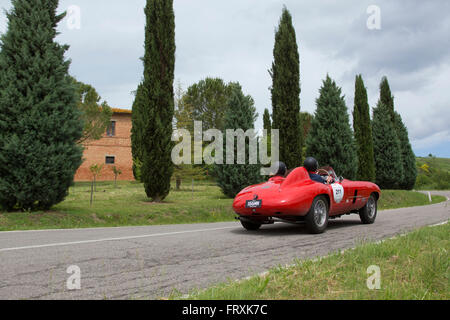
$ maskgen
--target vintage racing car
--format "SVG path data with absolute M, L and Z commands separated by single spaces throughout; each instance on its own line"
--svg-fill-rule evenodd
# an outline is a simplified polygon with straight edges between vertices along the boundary
M 307 171 L 303 166 L 293 170 L 286 178 L 278 176 L 271 178 L 268 182 L 248 187 L 241 191 L 234 200 L 233 207 L 243 227 L 248 230 L 257 230 L 264 224 L 272 224 L 277 221 L 295 223 L 300 223 L 304 222 L 311 233 L 322 233 L 326 230 L 329 219 L 334 219 L 347 214 L 358 213 L 363 224 L 373 224 L 377 215 L 377 203 L 381 194 L 380 188 L 375 184 L 370 182 L 352 181 L 337 176 L 331 167 L 322 167 L 317 173 L 324 177 L 331 176 L 334 182 L 330 184 L 322 184 L 311 180 Z

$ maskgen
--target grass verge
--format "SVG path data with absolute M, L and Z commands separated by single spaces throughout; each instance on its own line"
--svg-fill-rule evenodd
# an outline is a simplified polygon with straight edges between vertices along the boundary
M 127 182 L 119 182 L 115 188 L 112 182 L 104 182 L 98 183 L 92 207 L 90 205 L 90 183 L 79 183 L 72 187 L 66 200 L 47 212 L 0 212 L 0 231 L 51 229 L 109 227 L 201 223 L 233 221 L 235 216 L 232 209 L 233 200 L 225 197 L 217 186 L 212 182 L 202 181 L 204 182 L 196 182 L 193 189 L 191 185 L 186 185 L 179 191 L 172 191 L 166 200 L 160 204 L 149 203 L 142 184 Z M 384 191 L 379 203 L 380 210 L 394 208 L 429 204 L 428 197 L 423 194 L 404 191 L 389 191 Z M 444 201 L 445 197 L 433 196 L 433 203 Z
M 232 281 L 201 291 L 193 291 L 188 299 L 211 300 L 276 300 L 353 299 L 404 300 L 439 299 L 448 300 L 450 296 L 449 284 L 450 280 L 450 224 L 434 227 L 426 227 L 402 237 L 388 240 L 380 244 L 363 244 L 355 249 L 332 255 L 318 260 L 298 261 L 293 267 L 272 269 L 266 276 L 256 276 L 250 279 L 239 282 Z M 381 288 L 377 290 L 371 290 L 367 288 L 368 267 L 373 265 L 380 267 L 381 275 Z M 173 295 L 172 299 L 180 298 Z
M 428 196 L 422 193 L 400 190 L 383 190 L 382 195 L 378 204 L 378 209 L 381 210 L 393 209 L 407 207 L 421 206 L 430 204 Z M 432 204 L 439 203 L 447 200 L 442 196 L 432 196 Z
M 199 182 L 195 184 L 193 190 L 190 185 L 184 187 L 179 191 L 172 190 L 170 194 L 163 203 L 156 204 L 150 202 L 146 195 L 142 184 L 127 182 L 118 182 L 117 187 L 111 182 L 99 182 L 94 197 L 93 205 L 90 207 L 90 192 L 91 188 L 89 183 L 79 183 L 70 189 L 69 195 L 65 201 L 53 207 L 51 211 L 43 212 L 0 212 L 0 231 L 50 229 L 133 226 L 157 225 L 189 223 L 231 221 L 235 218 L 231 206 L 232 200 L 225 197 L 217 187 L 212 182 Z

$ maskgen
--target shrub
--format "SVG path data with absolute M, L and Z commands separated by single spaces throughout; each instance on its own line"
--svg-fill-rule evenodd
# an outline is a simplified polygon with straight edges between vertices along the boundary
M 431 178 L 424 174 L 419 174 L 416 180 L 415 187 L 415 189 L 425 189 L 427 185 L 428 186 L 430 186 L 434 183 L 433 182 Z
M 14 8 L 7 13 L 8 31 L 1 36 L 0 43 L 0 203 L 8 210 L 18 209 L 27 210 L 46 210 L 65 199 L 76 171 L 82 162 L 82 147 L 77 144 L 83 133 L 82 115 L 76 106 L 76 89 L 68 73 L 70 62 L 63 57 L 69 46 L 57 44 L 56 40 L 58 23 L 64 18 L 65 14 L 57 14 L 58 1 L 50 0 L 30 1 L 18 0 L 12 2 Z

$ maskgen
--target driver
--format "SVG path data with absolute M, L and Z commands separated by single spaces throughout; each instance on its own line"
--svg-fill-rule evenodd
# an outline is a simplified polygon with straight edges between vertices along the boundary
M 287 172 L 287 168 L 284 162 L 279 161 L 281 162 L 276 162 L 272 167 L 273 172 L 271 174 L 269 181 L 275 182 L 279 181 L 283 181 L 285 177 Z
M 307 170 L 312 181 L 319 182 L 319 183 L 328 184 L 332 183 L 333 179 L 330 175 L 327 179 L 326 179 L 321 176 L 317 174 L 318 166 L 319 168 L 318 162 L 315 158 L 311 157 L 309 157 L 305 160 L 304 165 L 305 169 Z
M 278 177 L 285 177 L 287 172 L 287 167 L 285 163 L 280 161 L 279 161 L 275 163 L 274 167 L 276 171 L 275 175 L 273 176 Z

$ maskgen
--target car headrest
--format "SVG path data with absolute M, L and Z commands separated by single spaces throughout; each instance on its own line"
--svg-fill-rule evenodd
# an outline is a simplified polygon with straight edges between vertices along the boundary
M 288 176 L 282 184 L 282 187 L 288 186 L 292 184 L 297 183 L 304 180 L 310 179 L 309 175 L 307 171 L 304 167 L 300 167 L 295 169 L 288 175 Z

